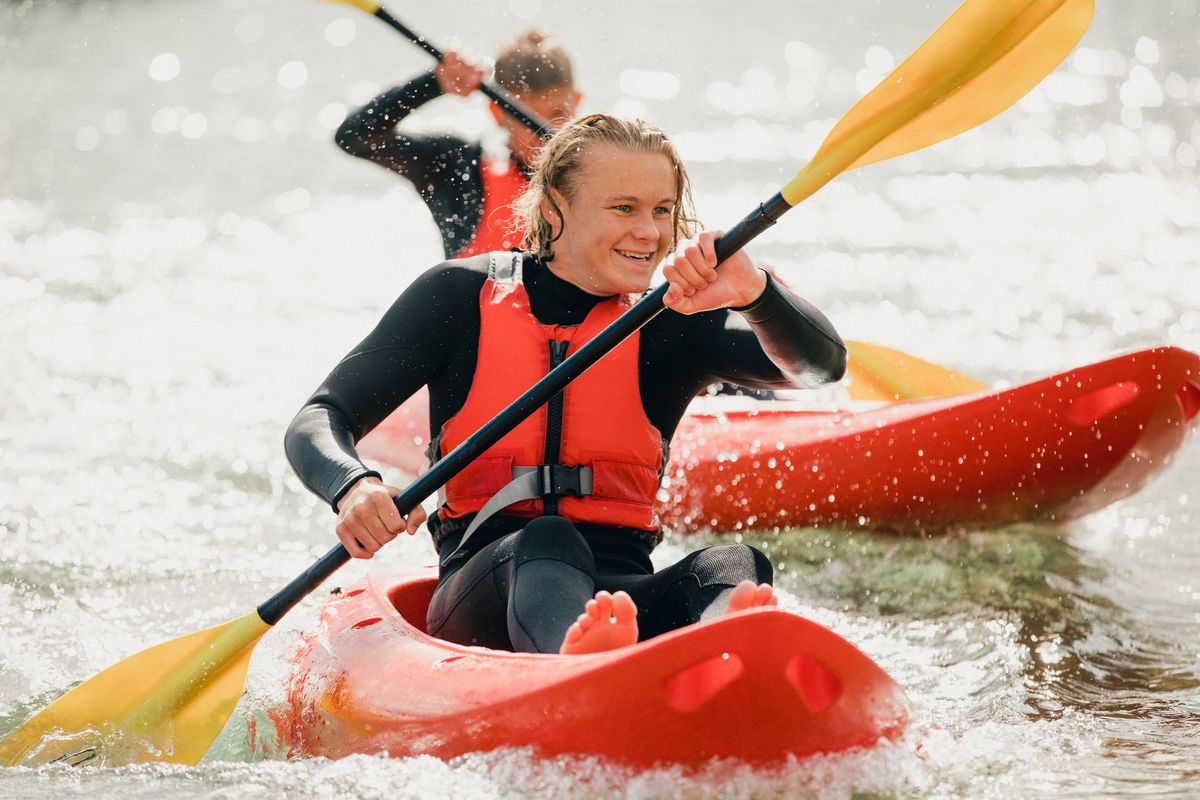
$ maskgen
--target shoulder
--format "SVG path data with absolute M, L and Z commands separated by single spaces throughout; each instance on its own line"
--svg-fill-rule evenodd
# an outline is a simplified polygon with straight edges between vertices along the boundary
M 447 312 L 465 305 L 477 309 L 479 295 L 489 276 L 491 261 L 493 254 L 502 259 L 510 259 L 515 253 L 500 252 L 481 254 L 465 258 L 444 261 L 425 271 L 405 290 L 398 301 L 410 314 L 414 305 L 421 304 L 428 312 Z M 535 261 L 529 251 L 522 251 L 523 269 L 528 270 Z
M 380 324 L 380 328 L 404 337 L 449 336 L 477 324 L 479 317 L 478 299 L 488 273 L 488 260 L 486 255 L 463 259 L 445 261 L 423 272 L 393 301 Z
M 439 294 L 472 291 L 476 293 L 481 289 L 489 274 L 490 254 L 481 254 L 465 258 L 448 260 L 436 265 L 422 273 L 413 283 L 409 291 L 434 292 Z

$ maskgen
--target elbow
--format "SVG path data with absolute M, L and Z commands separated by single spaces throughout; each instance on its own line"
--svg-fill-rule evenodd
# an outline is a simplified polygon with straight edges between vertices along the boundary
M 334 142 L 340 149 L 349 154 L 355 156 L 361 156 L 366 145 L 363 139 L 347 120 L 337 130 L 334 137 Z
M 290 423 L 284 434 L 283 441 L 284 454 L 293 471 L 299 472 L 298 465 L 303 461 L 303 454 L 309 450 L 309 440 L 306 434 L 303 419 L 305 410 L 303 408 Z
M 787 374 L 793 386 L 802 389 L 816 389 L 826 385 L 840 381 L 846 373 L 848 357 L 847 348 L 840 339 L 831 339 L 819 352 L 809 351 L 806 358 Z
M 844 343 L 839 338 L 831 349 L 826 365 L 827 372 L 825 378 L 825 383 L 831 383 L 839 381 L 843 378 L 846 372 L 848 361 L 848 350 Z

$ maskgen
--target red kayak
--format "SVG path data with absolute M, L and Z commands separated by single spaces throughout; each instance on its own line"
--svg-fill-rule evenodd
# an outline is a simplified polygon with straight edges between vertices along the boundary
M 683 419 L 673 441 L 667 477 L 660 495 L 659 515 L 666 529 L 680 532 L 754 530 L 826 525 L 909 531 L 984 526 L 1031 520 L 1063 520 L 1084 515 L 1134 493 L 1165 466 L 1184 441 L 1200 410 L 1200 355 L 1176 347 L 1160 347 L 1126 354 L 1006 389 L 945 398 L 892 403 L 863 410 L 810 410 L 786 403 L 761 403 L 755 408 L 718 413 L 692 412 Z M 362 441 L 360 453 L 414 472 L 424 468 L 423 449 L 430 433 L 424 399 L 411 401 Z
M 777 609 L 743 611 L 681 629 L 633 646 L 601 653 L 569 656 L 513 653 L 449 644 L 424 633 L 424 618 L 435 581 L 431 573 L 409 577 L 377 576 L 332 597 L 323 608 L 318 627 L 301 641 L 287 686 L 287 705 L 273 715 L 280 739 L 291 755 L 339 757 L 354 753 L 406 756 L 425 754 L 443 758 L 504 747 L 530 747 L 544 755 L 578 753 L 599 755 L 629 764 L 694 763 L 717 757 L 760 762 L 869 745 L 898 735 L 906 724 L 909 704 L 901 687 L 853 645 L 819 624 Z

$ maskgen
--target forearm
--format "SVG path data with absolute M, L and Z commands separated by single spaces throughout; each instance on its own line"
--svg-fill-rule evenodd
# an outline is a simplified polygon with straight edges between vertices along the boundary
M 847 354 L 845 345 L 830 321 L 816 308 L 791 292 L 773 278 L 768 277 L 767 284 L 761 296 L 749 306 L 735 309 L 749 325 L 766 355 L 791 383 L 800 388 L 812 388 L 841 379 L 845 370 Z
M 486 274 L 486 258 L 477 259 L 468 266 L 447 267 L 443 264 L 422 274 L 392 305 L 371 333 L 337 364 L 292 420 L 285 438 L 285 450 L 290 463 L 306 487 L 333 505 L 357 479 L 370 472 L 356 454 L 356 443 L 444 368 L 452 351 L 477 339 L 479 324 L 477 298 Z
M 306 488 L 327 502 L 336 510 L 336 503 L 354 483 L 366 475 L 379 475 L 364 465 L 355 451 L 356 429 L 342 411 L 333 406 L 312 402 L 304 406 L 290 424 L 285 436 L 285 452 L 290 464 Z

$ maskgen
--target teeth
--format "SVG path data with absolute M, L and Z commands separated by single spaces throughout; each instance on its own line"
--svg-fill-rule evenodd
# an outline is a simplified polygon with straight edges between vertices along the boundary
M 649 260 L 651 256 L 648 254 L 641 254 L 624 251 L 618 251 L 618 253 L 626 257 L 633 258 L 639 260 Z

